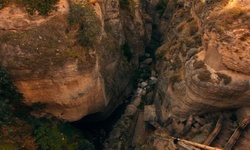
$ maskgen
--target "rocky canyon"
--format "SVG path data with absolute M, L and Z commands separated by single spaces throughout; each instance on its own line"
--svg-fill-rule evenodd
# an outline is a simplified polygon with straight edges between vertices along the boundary
M 103 144 L 103 149 L 202 149 L 206 146 L 217 149 L 241 149 L 250 145 L 246 142 L 250 137 L 247 126 L 250 121 L 250 88 L 249 84 L 250 78 L 250 0 L 244 0 L 84 0 L 53 0 L 35 5 L 24 0 L 20 2 L 0 1 L 0 66 L 4 68 L 9 72 L 11 80 L 23 96 L 22 103 L 33 108 L 30 113 L 37 118 L 56 118 L 64 122 L 71 122 L 86 118 L 90 121 L 102 121 L 112 114 L 121 104 L 127 103 L 125 110 Z M 37 104 L 44 106 L 35 109 Z

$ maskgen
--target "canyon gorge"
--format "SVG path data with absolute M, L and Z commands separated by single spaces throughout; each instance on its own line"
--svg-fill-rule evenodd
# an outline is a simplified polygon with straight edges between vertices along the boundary
M 87 124 L 92 121 L 99 123 L 113 115 L 120 106 L 125 104 L 124 108 L 116 122 L 107 126 L 112 126 L 98 149 L 221 149 L 243 149 L 249 146 L 250 130 L 247 126 L 250 121 L 250 67 L 250 0 L 101 0 L 50 0 L 53 4 L 36 6 L 18 2 L 0 1 L 0 66 L 6 69 L 9 73 L 11 80 L 23 96 L 22 103 L 32 108 L 31 114 L 36 118 L 57 119 L 64 122 L 75 122 L 83 119 L 80 124 Z M 5 90 L 3 85 L 0 90 L 0 94 Z M 33 148 L 22 146 L 27 149 L 37 149 L 37 146 Z M 33 145 L 37 145 L 33 140 Z M 15 110 L 14 105 L 11 109 Z M 5 106 L 1 107 L 2 111 Z M 8 127 L 7 123 L 4 127 Z

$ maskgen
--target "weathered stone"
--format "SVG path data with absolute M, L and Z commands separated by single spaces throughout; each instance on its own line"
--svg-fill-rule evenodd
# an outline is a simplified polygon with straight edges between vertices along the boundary
M 147 93 L 146 98 L 146 104 L 152 104 L 153 103 L 153 99 L 154 93 L 152 90 L 151 92 Z
M 125 114 L 123 115 L 127 116 L 131 116 L 137 111 L 137 107 L 135 105 L 131 104 L 129 105 L 128 105 L 125 111 Z
M 155 77 L 150 77 L 149 85 L 152 85 L 157 83 L 158 79 Z
M 189 59 L 198 52 L 198 48 L 192 48 L 189 50 L 188 51 L 186 55 L 187 61 Z
M 141 65 L 145 65 L 143 64 L 148 65 L 152 64 L 153 61 L 152 58 L 149 58 L 145 59 L 142 63 L 141 61 Z
M 29 105 L 36 102 L 46 103 L 47 105 L 45 112 L 67 121 L 76 121 L 89 114 L 95 114 L 92 118 L 98 120 L 104 119 L 118 107 L 126 97 L 129 97 L 132 91 L 131 77 L 132 73 L 132 67 L 137 68 L 139 63 L 138 58 L 143 55 L 145 45 L 144 37 L 145 31 L 140 8 L 135 7 L 133 17 L 127 17 L 127 13 L 123 13 L 120 8 L 118 1 L 108 0 L 103 0 L 90 5 L 96 13 L 97 20 L 99 19 L 101 23 L 100 28 L 100 34 L 97 36 L 93 47 L 84 47 L 78 43 L 77 34 L 76 29 L 70 29 L 67 18 L 69 12 L 69 2 L 65 0 L 60 0 L 57 4 L 57 11 L 52 11 L 48 16 L 34 15 L 28 15 L 20 5 L 14 5 L 12 2 L 1 10 L 0 19 L 1 39 L 8 39 L 0 42 L 0 65 L 6 68 L 10 73 L 14 82 L 20 91 L 24 96 L 24 102 Z M 133 56 L 129 62 L 121 60 L 124 56 L 118 48 L 124 47 L 125 41 L 130 45 Z M 6 38 L 1 36 L 8 36 L 12 37 L 12 33 L 14 38 Z M 130 32 L 125 32 L 123 28 L 126 28 Z M 71 3 L 79 3 L 79 1 L 72 1 Z M 139 4 L 139 1 L 135 3 Z
M 144 121 L 155 121 L 157 119 L 155 107 L 154 105 L 145 105 L 144 108 Z
M 144 56 L 146 57 L 150 57 L 150 54 L 149 53 L 145 53 Z
M 206 5 L 207 11 L 197 12 L 197 7 L 204 7 L 204 2 L 200 1 L 193 2 L 185 0 L 184 8 L 187 3 L 189 6 L 181 10 L 174 7 L 173 1 L 168 3 L 167 8 L 162 15 L 172 17 L 167 21 L 162 19 L 160 30 L 163 34 L 163 45 L 158 48 L 155 54 L 162 54 L 162 57 L 157 61 L 156 68 L 159 73 L 156 95 L 156 100 L 157 108 L 164 121 L 170 116 L 163 114 L 167 113 L 175 117 L 185 119 L 191 114 L 195 115 L 199 115 L 213 111 L 220 111 L 224 109 L 229 109 L 250 106 L 250 92 L 249 86 L 250 80 L 249 76 L 250 74 L 250 59 L 249 54 L 250 42 L 249 38 L 244 38 L 246 34 L 250 34 L 250 29 L 246 27 L 250 22 L 246 21 L 241 23 L 237 20 L 245 18 L 242 16 L 231 18 L 232 25 L 227 28 L 225 22 L 226 14 L 216 15 L 217 18 L 220 18 L 220 27 L 226 27 L 218 29 L 218 24 L 211 24 L 215 19 L 210 17 L 217 12 L 226 10 L 230 4 L 226 5 L 221 2 L 216 2 Z M 244 5 L 248 0 L 234 1 L 234 8 L 239 8 L 250 9 L 250 4 Z M 196 37 L 195 43 L 179 42 L 182 41 L 187 41 Z M 185 32 L 195 28 L 192 34 Z M 191 23 L 187 23 L 187 18 L 190 18 Z
M 141 83 L 141 88 L 145 88 L 148 84 L 148 83 L 144 81 L 144 82 Z
M 194 142 L 201 143 L 205 141 L 208 136 L 208 134 L 203 132 L 195 136 L 192 140 Z
M 137 107 L 140 105 L 141 101 L 141 96 L 137 96 L 133 101 L 132 104 L 136 106 Z
M 141 95 L 146 95 L 147 93 L 147 91 L 145 87 L 142 91 Z
M 238 119 L 242 121 L 243 120 L 246 118 L 249 118 L 250 116 L 250 107 L 245 107 L 241 108 L 236 111 L 236 116 L 237 114 Z
M 141 94 L 143 90 L 142 88 L 138 88 L 136 92 L 137 95 L 141 95 Z
M 151 76 L 155 77 L 157 75 L 155 70 L 151 70 Z
M 118 128 L 113 129 L 110 134 L 109 136 L 111 140 L 118 139 L 119 139 L 119 138 L 121 134 L 121 129 L 117 127 Z

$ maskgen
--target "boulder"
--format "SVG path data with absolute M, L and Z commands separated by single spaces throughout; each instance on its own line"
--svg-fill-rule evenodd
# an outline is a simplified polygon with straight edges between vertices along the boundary
M 144 108 L 144 121 L 155 121 L 157 119 L 155 107 L 154 105 L 145 105 Z
M 137 107 L 135 105 L 131 104 L 129 105 L 128 105 L 125 111 L 125 115 L 124 113 L 125 116 L 130 116 L 134 115 L 137 110 Z
M 137 96 L 133 101 L 132 104 L 136 106 L 137 107 L 140 105 L 141 101 L 141 96 Z
M 141 83 L 141 88 L 144 88 L 149 84 L 145 81 Z
M 149 58 L 145 59 L 142 63 L 141 61 L 141 65 L 148 65 L 152 64 L 153 61 L 152 58 Z

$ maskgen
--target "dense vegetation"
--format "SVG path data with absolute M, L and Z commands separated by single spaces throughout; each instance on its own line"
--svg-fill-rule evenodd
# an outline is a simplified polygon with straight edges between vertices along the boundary
M 131 13 L 134 12 L 135 6 L 136 5 L 134 0 L 119 0 L 119 6 L 121 9 L 130 11 Z
M 10 124 L 11 122 L 10 118 L 13 116 L 14 107 L 22 105 L 20 100 L 22 97 L 22 95 L 21 94 L 17 92 L 17 89 L 11 81 L 10 83 L 10 78 L 8 74 L 5 69 L 1 68 L 0 69 L 0 113 L 0 127 L 6 124 Z
M 25 8 L 27 12 L 31 15 L 33 15 L 37 13 L 41 15 L 47 15 L 52 11 L 57 9 L 56 4 L 59 0 L 14 0 L 14 1 L 10 1 L 15 3 L 18 5 L 20 5 Z M 9 1 L 11 0 L 0 0 L 0 9 L 3 8 L 11 2 Z
M 101 31 L 101 22 L 91 5 L 85 5 L 83 6 L 79 4 L 71 4 L 70 6 L 70 10 L 68 18 L 69 26 L 70 24 L 71 28 L 77 28 L 79 29 L 78 34 L 78 40 L 80 44 L 80 45 L 84 46 L 91 47 L 96 43 L 98 35 L 100 35 Z
M 18 92 L 16 87 L 11 81 L 9 75 L 6 70 L 0 67 L 0 125 L 0 149 L 18 149 L 22 148 L 27 149 L 39 149 L 44 150 L 51 149 L 55 150 L 68 149 L 94 149 L 93 145 L 86 141 L 80 131 L 79 131 L 68 124 L 58 120 L 55 118 L 48 119 L 44 118 L 37 119 L 30 115 L 30 111 L 35 111 L 35 109 L 41 109 L 47 105 L 41 104 L 35 104 L 35 107 L 26 106 L 22 102 L 22 95 Z
M 168 0 L 161 0 L 157 3 L 156 8 L 156 9 L 159 13 L 160 14 L 162 15 L 164 11 L 167 6 L 168 2 Z

